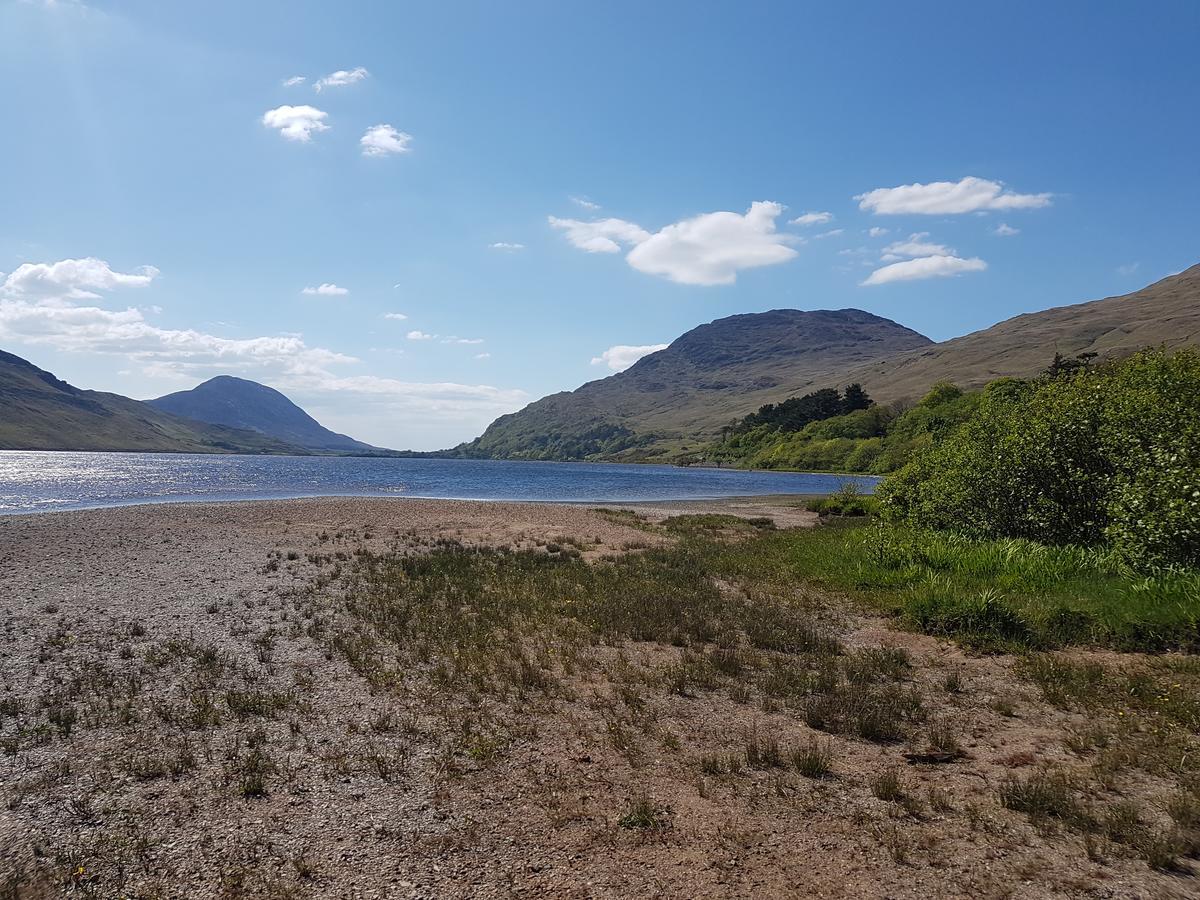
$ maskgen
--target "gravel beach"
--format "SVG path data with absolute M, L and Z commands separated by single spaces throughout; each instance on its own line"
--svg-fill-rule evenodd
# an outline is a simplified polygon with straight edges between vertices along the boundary
M 783 498 L 633 506 L 638 516 L 563 505 L 329 498 L 216 504 L 167 504 L 0 517 L 0 896 L 273 897 L 1059 897 L 1183 897 L 1192 887 L 1127 860 L 1093 863 L 1080 851 L 1065 856 L 989 798 L 1004 773 L 1049 754 L 1067 719 L 1016 683 L 1004 659 L 967 656 L 945 641 L 892 631 L 884 622 L 832 605 L 848 647 L 902 647 L 914 661 L 914 684 L 933 692 L 952 670 L 972 687 L 954 713 L 971 721 L 961 765 L 910 769 L 903 777 L 925 806 L 910 837 L 901 838 L 887 805 L 867 789 L 869 778 L 901 750 L 836 737 L 836 777 L 809 779 L 768 769 L 710 778 L 701 760 L 753 732 L 797 746 L 816 737 L 791 712 L 734 694 L 664 690 L 662 673 L 688 661 L 687 650 L 646 641 L 595 646 L 566 668 L 548 700 L 475 700 L 469 730 L 460 708 L 417 676 L 370 680 L 350 664 L 348 606 L 338 578 L 359 556 L 464 545 L 579 554 L 586 562 L 635 553 L 673 540 L 649 525 L 669 515 L 712 513 L 775 518 L 778 527 L 812 525 L 815 517 Z M 654 805 L 654 827 L 629 827 L 639 798 Z M 998 697 L 1014 697 L 1021 716 L 1001 716 L 990 707 Z M 816 602 L 799 586 L 796 603 Z

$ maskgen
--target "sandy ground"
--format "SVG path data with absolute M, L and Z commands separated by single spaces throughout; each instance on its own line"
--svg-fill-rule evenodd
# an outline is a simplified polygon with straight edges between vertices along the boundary
M 311 555 L 436 545 L 438 540 L 537 549 L 571 538 L 591 556 L 635 551 L 667 539 L 586 508 L 555 505 L 338 498 L 271 502 L 159 505 L 0 518 L 0 704 L 0 857 L 0 896 L 277 897 L 1199 897 L 1191 875 L 1158 873 L 1121 854 L 1088 854 L 1077 836 L 1042 833 L 996 803 L 995 785 L 1009 772 L 1067 756 L 1060 739 L 1073 717 L 1043 703 L 1003 657 L 970 657 L 947 642 L 892 631 L 881 621 L 841 609 L 843 638 L 854 646 L 904 646 L 917 664 L 914 679 L 964 731 L 965 758 L 951 765 L 911 765 L 905 748 L 835 737 L 834 777 L 816 780 L 774 770 L 707 777 L 696 764 L 703 754 L 736 751 L 751 728 L 791 746 L 815 737 L 795 714 L 717 692 L 695 696 L 653 695 L 618 705 L 596 672 L 574 675 L 570 695 L 552 706 L 494 712 L 503 748 L 455 740 L 455 707 L 437 703 L 417 682 L 372 687 L 304 623 L 333 588 Z M 636 506 L 647 519 L 706 511 L 775 518 L 780 526 L 812 525 L 812 515 L 778 500 Z M 602 668 L 653 671 L 679 648 L 632 644 L 596 650 Z M 906 812 L 872 795 L 870 779 L 894 766 L 922 809 Z M 662 827 L 630 830 L 619 823 L 637 797 L 647 797 L 662 814 Z M 220 695 L 230 706 L 206 723 L 207 698 Z M 260 703 L 231 714 L 236 691 Z M 262 792 L 245 789 L 255 770 L 266 775 Z M 952 671 L 962 684 L 953 694 L 941 688 Z M 799 585 L 797 602 L 815 602 Z M 1016 714 L 995 711 L 1002 698 Z

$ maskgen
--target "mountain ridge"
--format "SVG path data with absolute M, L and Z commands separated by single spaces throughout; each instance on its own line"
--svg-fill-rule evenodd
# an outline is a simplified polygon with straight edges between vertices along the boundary
M 715 436 L 721 427 L 761 406 L 823 388 L 860 382 L 876 400 L 888 402 L 919 399 L 935 382 L 949 380 L 968 390 L 1002 377 L 1030 377 L 1045 369 L 1057 351 L 1067 356 L 1094 352 L 1102 359 L 1126 355 L 1146 346 L 1200 345 L 1200 264 L 1130 293 L 1021 314 L 981 330 L 936 343 L 889 320 L 860 310 L 774 311 L 733 315 L 691 329 L 663 350 L 644 357 L 626 371 L 539 399 L 518 412 L 497 418 L 481 436 L 448 452 L 456 455 L 505 458 L 665 460 Z M 781 314 L 788 316 L 843 317 L 846 325 L 868 322 L 886 330 L 885 322 L 920 338 L 918 345 L 905 347 L 885 341 L 873 347 L 870 342 L 847 353 L 826 332 L 806 344 L 802 355 L 774 354 L 769 343 L 731 364 L 731 348 L 713 347 L 713 335 L 755 318 L 759 327 L 743 330 L 750 335 L 770 332 Z M 692 389 L 671 384 L 669 376 L 689 375 Z M 707 338 L 705 352 L 691 352 L 696 337 Z M 718 376 L 732 365 L 738 377 L 726 383 Z M 679 365 L 681 354 L 689 363 L 703 362 L 707 369 Z
M 121 395 L 80 389 L 17 355 L 0 350 L 0 450 L 55 450 L 220 453 L 304 453 L 304 449 L 257 433 L 186 420 Z
M 498 418 L 480 437 L 453 450 L 457 455 L 516 458 L 572 458 L 628 452 L 717 431 L 743 408 L 753 409 L 810 380 L 828 375 L 830 371 L 933 344 L 928 338 L 892 320 L 857 309 L 807 311 L 779 309 L 758 313 L 740 313 L 694 327 L 661 350 L 643 357 L 625 371 L 587 383 L 573 391 L 551 394 L 514 413 Z
M 164 412 L 209 424 L 252 431 L 314 451 L 379 453 L 382 449 L 354 439 L 326 428 L 282 393 L 266 385 L 229 375 L 218 375 L 189 390 L 176 392 L 145 401 L 149 405 Z

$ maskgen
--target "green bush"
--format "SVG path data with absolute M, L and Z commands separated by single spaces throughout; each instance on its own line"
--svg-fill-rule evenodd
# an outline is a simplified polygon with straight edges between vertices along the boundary
M 1200 353 L 1189 349 L 1170 354 L 1159 350 L 1144 351 L 1118 363 L 1027 383 L 999 381 L 984 391 L 972 415 L 962 424 L 934 436 L 927 448 L 881 486 L 879 495 L 887 515 L 924 527 L 949 530 L 983 538 L 1018 537 L 1049 544 L 1111 547 L 1124 563 L 1138 569 L 1200 565 Z

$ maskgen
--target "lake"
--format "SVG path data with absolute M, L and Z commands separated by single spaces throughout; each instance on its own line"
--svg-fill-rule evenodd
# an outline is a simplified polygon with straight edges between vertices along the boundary
M 749 471 L 646 465 L 465 460 L 131 453 L 0 451 L 0 514 L 157 502 L 268 499 L 341 495 L 455 499 L 572 502 L 618 502 L 709 499 L 737 496 L 829 493 L 846 481 L 854 481 L 864 493 L 872 491 L 877 479 L 861 476 Z

